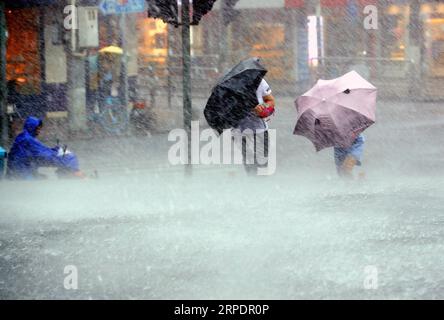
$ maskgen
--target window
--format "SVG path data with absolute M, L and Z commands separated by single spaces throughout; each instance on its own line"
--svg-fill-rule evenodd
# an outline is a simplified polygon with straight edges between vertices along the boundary
M 410 9 L 408 5 L 392 5 L 387 8 L 385 20 L 384 25 L 385 23 L 386 32 L 384 32 L 384 38 L 382 50 L 384 57 L 396 60 L 404 60 L 407 58 L 408 36 L 408 26 Z
M 17 89 L 18 93 L 26 95 L 40 94 L 41 90 L 41 67 L 39 41 L 39 11 L 33 7 L 26 9 L 20 9 L 8 10 L 6 13 L 6 18 L 9 37 L 7 43 L 7 52 L 6 56 L 7 62 L 6 68 L 7 80 L 15 80 L 18 84 Z
M 424 24 L 426 54 L 425 58 L 429 73 L 432 76 L 444 76 L 444 4 L 426 4 L 422 6 L 421 14 L 422 13 L 425 19 Z

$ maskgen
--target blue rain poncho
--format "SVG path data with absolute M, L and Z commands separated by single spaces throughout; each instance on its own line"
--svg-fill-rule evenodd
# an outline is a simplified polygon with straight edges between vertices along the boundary
M 28 179 L 33 179 L 38 177 L 38 167 L 55 167 L 74 172 L 79 170 L 77 157 L 73 153 L 62 155 L 59 147 L 50 148 L 39 141 L 36 137 L 37 128 L 42 125 L 42 121 L 34 117 L 28 117 L 25 122 L 23 130 L 16 138 L 8 155 L 7 168 L 7 174 L 9 178 Z

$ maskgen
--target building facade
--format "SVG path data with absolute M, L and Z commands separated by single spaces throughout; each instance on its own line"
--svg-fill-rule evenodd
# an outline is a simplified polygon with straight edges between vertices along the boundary
M 267 77 L 276 92 L 294 95 L 304 92 L 316 79 L 336 77 L 351 69 L 355 69 L 381 88 L 382 95 L 400 96 L 413 95 L 419 97 L 437 99 L 443 98 L 442 82 L 444 78 L 444 2 L 430 0 L 239 0 L 234 7 L 238 14 L 228 25 L 223 25 L 219 0 L 212 11 L 203 18 L 199 26 L 193 26 L 191 32 L 194 88 L 196 93 L 203 87 L 202 94 L 207 94 L 212 84 L 225 69 L 243 59 L 252 56 L 259 56 L 269 71 Z M 13 0 L 3 2 L 7 29 L 5 77 L 7 81 L 15 81 L 17 90 L 23 110 L 40 116 L 49 113 L 70 118 L 75 127 L 85 128 L 87 116 L 95 106 L 94 93 L 98 87 L 98 50 L 109 45 L 125 46 L 129 53 L 127 71 L 131 86 L 137 87 L 142 98 L 149 100 L 153 88 L 170 91 L 181 85 L 181 34 L 180 29 L 146 17 L 146 13 L 131 14 L 126 21 L 123 32 L 120 18 L 115 15 L 104 15 L 98 11 L 98 45 L 79 48 L 75 54 L 71 53 L 72 32 L 63 27 L 67 15 L 63 8 L 72 1 L 39 0 Z M 364 9 L 373 5 L 377 10 L 377 29 L 366 29 L 363 24 L 368 14 Z M 98 7 L 99 0 L 77 0 L 77 7 Z
M 404 96 L 413 94 L 421 97 L 442 98 L 444 93 L 438 88 L 443 79 L 443 54 L 444 21 L 443 17 L 444 3 L 432 0 L 321 0 L 317 1 L 299 0 L 270 0 L 266 1 L 240 0 L 235 7 L 240 13 L 236 20 L 230 24 L 227 34 L 229 50 L 232 64 L 248 55 L 259 55 L 269 69 L 268 77 L 280 87 L 290 88 L 286 92 L 303 91 L 319 77 L 333 78 L 352 69 L 356 70 L 380 87 L 382 96 Z M 376 11 L 376 29 L 368 28 L 363 23 Z M 417 88 L 419 83 L 426 85 Z

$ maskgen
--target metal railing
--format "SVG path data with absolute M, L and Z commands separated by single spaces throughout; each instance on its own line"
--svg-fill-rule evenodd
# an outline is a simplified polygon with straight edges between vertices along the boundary
M 162 61 L 160 64 L 158 56 L 152 56 L 144 55 L 139 57 L 139 75 L 140 85 L 145 86 L 157 86 L 159 90 L 172 84 L 176 88 L 175 84 L 182 84 L 182 60 L 181 56 L 171 55 L 167 57 L 162 57 Z M 192 57 L 191 76 L 192 81 L 198 82 L 200 87 L 207 85 L 209 86 L 213 84 L 220 75 L 218 66 L 219 60 L 219 55 L 206 55 L 204 56 L 196 56 Z
M 138 94 L 152 105 L 156 105 L 156 98 L 160 95 L 167 95 L 168 105 L 171 109 L 173 99 L 178 100 L 182 95 L 183 80 L 182 57 L 177 55 L 159 56 L 141 55 L 139 58 L 139 69 L 137 85 Z M 219 65 L 219 55 L 204 55 L 202 56 L 193 56 L 191 66 L 191 76 L 193 96 L 198 97 L 205 97 L 220 76 Z

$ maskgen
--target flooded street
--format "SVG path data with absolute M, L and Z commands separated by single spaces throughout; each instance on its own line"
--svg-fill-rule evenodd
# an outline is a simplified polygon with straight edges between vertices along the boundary
M 76 150 L 87 171 L 99 170 L 99 178 L 82 181 L 49 179 L 41 182 L 0 182 L 0 299 L 347 299 L 444 299 L 444 134 L 444 112 L 438 103 L 405 103 L 385 101 L 378 104 L 378 123 L 366 131 L 366 148 L 360 172 L 365 172 L 365 180 L 347 181 L 337 179 L 331 148 L 317 153 L 307 139 L 291 135 L 295 120 L 295 111 L 291 98 L 277 97 L 280 107 L 270 127 L 277 129 L 277 169 L 273 176 L 247 178 L 241 165 L 195 166 L 192 176 L 184 176 L 182 167 L 169 165 L 166 157 L 170 143 L 164 133 L 149 137 L 111 139 L 101 142 L 88 141 L 99 151 L 92 154 L 84 141 L 74 141 L 69 145 Z M 78 288 L 69 290 L 64 287 L 66 266 L 74 266 L 78 274 Z M 365 284 L 370 275 L 375 282 L 370 288 Z

